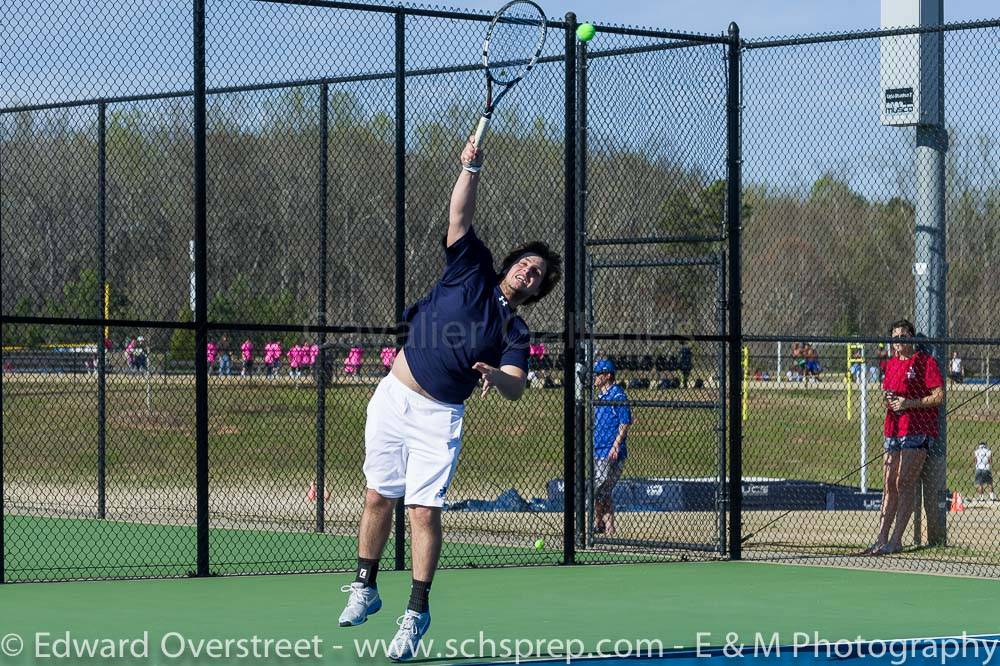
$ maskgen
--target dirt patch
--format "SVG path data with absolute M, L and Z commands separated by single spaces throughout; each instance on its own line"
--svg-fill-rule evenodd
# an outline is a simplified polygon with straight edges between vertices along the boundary
M 154 434 L 167 434 L 193 438 L 195 434 L 195 422 L 193 417 L 173 412 L 141 409 L 127 412 L 116 411 L 109 415 L 108 421 L 109 427 L 121 430 L 131 430 Z M 213 435 L 238 435 L 243 433 L 238 427 L 226 423 L 220 418 L 209 418 L 209 433 Z

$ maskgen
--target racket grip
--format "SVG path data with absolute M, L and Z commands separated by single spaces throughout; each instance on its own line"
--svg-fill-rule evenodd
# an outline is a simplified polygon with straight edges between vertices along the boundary
M 480 119 L 474 134 L 474 145 L 478 150 L 482 145 L 484 136 L 490 124 L 490 117 L 483 115 Z

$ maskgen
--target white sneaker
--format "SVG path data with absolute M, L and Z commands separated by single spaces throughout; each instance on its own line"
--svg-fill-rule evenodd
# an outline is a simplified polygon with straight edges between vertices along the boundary
M 412 659 L 422 638 L 429 628 L 431 619 L 429 612 L 419 613 L 408 608 L 402 617 L 397 619 L 397 623 L 400 627 L 389 646 L 386 657 L 394 661 L 406 661 Z
M 377 588 L 367 586 L 359 582 L 355 582 L 341 588 L 341 592 L 349 592 L 350 594 L 347 604 L 339 619 L 339 626 L 343 627 L 360 625 L 366 621 L 368 616 L 377 612 L 381 609 L 382 603 Z

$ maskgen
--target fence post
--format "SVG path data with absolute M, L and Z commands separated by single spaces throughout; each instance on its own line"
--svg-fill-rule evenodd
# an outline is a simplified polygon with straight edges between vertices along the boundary
M 575 300 L 578 318 L 581 322 L 580 335 L 578 339 L 582 344 L 585 336 L 589 335 L 589 323 L 585 321 L 585 310 L 586 286 L 585 281 L 586 223 L 587 97 L 587 43 L 579 43 L 577 47 L 577 83 L 576 168 L 577 208 L 575 217 L 577 252 L 576 256 L 577 286 Z M 582 354 L 583 370 L 577 373 L 577 380 L 581 381 L 580 390 L 576 393 L 575 420 L 574 430 L 577 438 L 576 457 L 576 501 L 578 542 L 581 547 L 586 547 L 588 491 L 586 471 L 589 463 L 589 444 L 586 440 L 586 398 L 589 393 L 589 386 L 584 386 L 581 379 L 592 361 L 584 350 Z
M 327 242 L 328 220 L 327 202 L 328 192 L 328 115 L 329 93 L 328 84 L 324 83 L 320 87 L 319 104 L 320 158 L 319 219 L 320 223 L 319 244 L 319 284 L 317 310 L 317 322 L 319 326 L 326 326 L 327 322 L 326 316 L 327 302 L 326 296 L 327 280 Z M 322 329 L 319 333 L 317 368 L 316 467 L 316 532 L 325 531 L 325 428 L 326 404 L 326 332 Z
M 564 174 L 565 186 L 564 233 L 564 264 L 566 272 L 564 286 L 564 328 L 563 332 L 564 358 L 563 378 L 564 456 L 564 542 L 563 565 L 575 564 L 576 442 L 577 409 L 576 390 L 579 374 L 576 358 L 576 345 L 579 338 L 580 322 L 576 300 L 579 293 L 576 244 L 576 159 L 576 36 L 577 19 L 573 11 L 565 14 L 565 81 Z
M 4 371 L 0 366 L 0 584 L 6 583 L 5 557 L 6 550 L 4 526 L 5 518 L 5 503 L 4 498 L 5 494 L 4 479 L 5 472 L 4 461 L 4 447 L 5 443 L 3 433 L 3 395 Z M 3 346 L 2 335 L 4 327 L 0 326 L 0 350 Z M 0 191 L 2 191 L 2 170 L 0 170 Z M 2 250 L 0 248 L 0 266 L 3 261 Z M 0 281 L 0 293 L 2 293 L 2 281 Z M 2 224 L 2 213 L 0 213 L 0 224 Z M 0 158 L 0 166 L 4 162 Z
M 733 21 L 729 26 L 727 98 L 727 189 L 726 220 L 729 259 L 728 290 L 729 328 L 728 334 L 729 416 L 729 498 L 730 559 L 742 559 L 742 431 L 741 356 L 742 334 L 741 261 L 741 75 L 741 42 L 738 25 Z
M 933 339 L 947 337 L 946 297 L 947 293 L 946 158 L 949 147 L 949 136 L 945 124 L 944 33 L 921 34 L 920 40 L 933 40 L 932 50 L 936 55 L 936 71 L 924 75 L 933 78 L 937 114 L 932 123 L 917 125 L 915 129 L 915 230 L 914 234 L 915 324 L 917 329 Z M 927 545 L 946 546 L 948 541 L 947 506 L 944 500 L 947 486 L 947 426 L 946 409 L 944 405 L 938 409 L 939 439 L 929 452 L 917 480 L 926 516 Z M 948 344 L 934 344 L 929 351 L 935 357 L 944 376 L 948 373 Z M 943 22 L 943 0 L 936 0 L 936 14 Z M 921 544 L 920 535 L 917 531 L 914 543 Z
M 724 556 L 728 551 L 730 541 L 728 534 L 727 506 L 726 501 L 730 494 L 726 484 L 728 465 L 728 457 L 726 447 L 728 439 L 727 426 L 727 417 L 725 407 L 728 386 L 726 361 L 727 355 L 727 344 L 725 340 L 727 320 L 727 272 L 726 268 L 727 254 L 725 250 L 720 250 L 718 257 L 716 295 L 717 300 L 716 309 L 717 313 L 716 330 L 721 339 L 716 345 L 716 372 L 719 380 L 718 393 L 719 406 L 717 423 L 718 471 L 719 479 L 718 483 L 717 516 L 719 547 L 718 552 Z
M 0 584 L 6 583 L 6 575 L 5 564 L 6 548 L 4 526 L 5 521 L 4 480 L 5 469 L 4 464 L 4 443 L 2 423 L 2 416 L 0 416 Z M 2 415 L 3 405 L 3 391 L 0 387 L 0 415 Z M 0 338 L 0 346 L 2 346 L 2 338 Z M 0 386 L 3 380 L 0 376 Z
M 395 291 L 394 318 L 397 325 L 402 322 L 406 296 L 405 270 L 406 218 L 405 212 L 406 180 L 405 83 L 405 11 L 399 8 L 395 14 L 395 166 Z M 406 536 L 405 511 L 402 498 L 395 506 L 394 565 L 396 570 L 403 570 L 405 566 L 405 540 Z M 401 346 L 405 340 L 405 332 L 400 332 L 397 338 L 397 346 Z
M 207 181 L 206 158 L 206 74 L 205 51 L 205 0 L 193 0 L 193 61 L 194 187 L 195 259 L 195 346 L 196 412 L 196 510 L 197 576 L 209 576 L 209 469 L 208 446 L 208 370 L 206 352 L 208 338 L 207 315 Z
M 107 110 L 105 102 L 99 102 L 98 107 L 98 285 L 99 312 L 102 323 L 98 330 L 97 369 L 97 478 L 97 517 L 103 520 L 106 516 L 106 372 L 105 323 L 106 318 L 105 303 L 105 286 L 107 282 L 106 259 L 106 122 Z

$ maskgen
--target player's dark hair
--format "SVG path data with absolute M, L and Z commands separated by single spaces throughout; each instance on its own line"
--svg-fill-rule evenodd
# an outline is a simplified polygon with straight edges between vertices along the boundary
M 502 280 L 514 264 L 526 255 L 533 255 L 541 257 L 545 263 L 545 271 L 539 292 L 526 300 L 522 304 L 527 305 L 537 302 L 549 294 L 560 280 L 562 276 L 562 256 L 550 248 L 547 243 L 540 241 L 533 241 L 517 247 L 507 254 L 502 261 L 501 269 L 497 274 L 498 280 Z
M 892 331 L 898 328 L 905 329 L 908 333 L 910 337 L 916 337 L 916 330 L 913 323 L 906 319 L 899 319 L 891 324 L 889 332 L 891 336 Z

